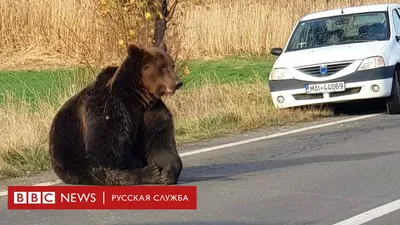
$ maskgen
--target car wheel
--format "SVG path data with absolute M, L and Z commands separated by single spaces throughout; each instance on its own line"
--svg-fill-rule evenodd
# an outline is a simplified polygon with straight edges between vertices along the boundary
M 387 99 L 386 101 L 386 105 L 387 113 L 390 114 L 396 114 L 400 113 L 400 85 L 399 80 L 398 69 L 396 68 L 394 73 L 393 78 L 391 94 Z

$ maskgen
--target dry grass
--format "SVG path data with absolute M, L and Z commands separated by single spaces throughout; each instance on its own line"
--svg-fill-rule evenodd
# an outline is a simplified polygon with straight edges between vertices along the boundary
M 68 0 L 64 1 L 44 0 L 39 1 L 5 0 L 0 0 L 0 69 L 37 68 L 83 64 L 99 65 L 106 62 L 108 63 L 118 62 L 125 53 L 123 50 L 124 45 L 119 44 L 120 40 L 127 40 L 125 36 L 129 31 L 129 27 L 136 27 L 133 23 L 124 27 L 120 26 L 123 21 L 116 19 L 114 21 L 105 16 L 99 5 L 97 0 Z M 143 39 L 147 39 L 148 33 L 142 30 L 136 30 L 135 36 L 132 40 L 143 46 L 147 44 Z M 123 20 L 131 20 L 130 16 L 124 16 Z M 144 22 L 143 26 L 147 26 Z
M 264 83 L 260 81 L 252 84 L 232 84 L 220 85 L 209 83 L 195 89 L 182 90 L 173 97 L 166 99 L 166 104 L 171 110 L 175 118 L 176 132 L 178 143 L 214 136 L 233 131 L 237 132 L 266 125 L 278 125 L 311 120 L 318 117 L 331 115 L 330 110 L 287 110 L 277 111 L 272 104 Z M 31 172 L 35 172 L 49 168 L 48 153 L 47 145 L 49 128 L 52 119 L 57 110 L 70 96 L 78 91 L 86 81 L 63 92 L 58 96 L 52 96 L 52 103 L 43 99 L 34 110 L 26 103 L 8 98 L 6 102 L 0 105 L 0 125 L 2 129 L 0 137 L 0 178 L 22 175 Z M 53 100 L 57 97 L 57 101 Z
M 250 84 L 243 84 L 239 83 L 231 84 L 221 84 L 217 85 L 209 82 L 198 88 L 192 89 L 177 93 L 175 97 L 171 99 L 167 99 L 166 103 L 171 110 L 175 118 L 177 140 L 183 142 L 195 139 L 212 137 L 230 132 L 240 132 L 246 130 L 272 125 L 280 125 L 312 120 L 318 117 L 331 115 L 331 111 L 327 109 L 303 110 L 298 109 L 278 110 L 273 106 L 269 92 L 265 86 L 265 83 L 260 80 Z
M 78 83 L 62 90 L 61 89 L 58 96 L 43 96 L 34 107 L 27 100 L 21 99 L 17 99 L 8 93 L 4 98 L 4 102 L 0 105 L 0 126 L 2 130 L 0 134 L 0 178 L 7 177 L 11 177 L 28 174 L 49 168 L 48 153 L 48 137 L 51 120 L 60 106 L 64 102 L 81 88 L 82 83 Z
M 33 1 L 11 0 L 0 0 L 0 68 L 8 68 L 56 66 L 65 64 L 70 65 L 89 62 L 99 64 L 119 60 L 121 49 L 117 47 L 118 41 L 123 37 L 116 24 L 104 19 L 91 0 L 75 0 L 57 1 L 49 0 Z M 291 0 L 284 1 L 265 0 L 203 0 L 201 4 L 182 4 L 178 9 L 175 20 L 171 22 L 168 32 L 168 40 L 170 49 L 183 58 L 213 57 L 222 55 L 243 53 L 260 54 L 268 53 L 270 48 L 276 46 L 283 46 L 296 20 L 306 13 L 346 6 L 352 6 L 373 3 L 379 3 L 396 2 L 392 0 Z M 138 31 L 137 43 L 144 38 L 139 36 L 144 32 Z
M 86 41 L 87 44 L 95 44 L 95 42 L 104 42 L 103 37 L 97 37 L 100 33 L 95 31 L 97 25 L 96 21 L 91 21 L 92 17 L 93 7 L 87 4 L 80 5 L 78 1 L 73 0 L 69 1 L 54 1 L 50 0 L 36 1 L 26 1 L 0 0 L 0 46 L 1 61 L 0 64 L 2 68 L 17 68 L 29 64 L 48 65 L 50 66 L 62 64 L 65 59 L 70 59 L 66 63 L 78 64 L 80 56 L 71 53 L 77 51 L 77 46 L 70 42 L 61 40 L 71 37 L 80 36 L 89 36 Z

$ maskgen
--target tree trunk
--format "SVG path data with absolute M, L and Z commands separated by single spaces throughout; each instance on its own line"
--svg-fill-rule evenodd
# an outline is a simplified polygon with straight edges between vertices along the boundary
M 159 9 L 162 15 L 162 18 L 159 17 L 161 16 L 157 16 L 155 22 L 155 31 L 154 36 L 155 46 L 158 47 L 164 47 L 164 42 L 163 44 L 166 29 L 166 25 L 167 7 L 168 3 L 167 0 L 157 0 L 161 6 L 160 9 Z

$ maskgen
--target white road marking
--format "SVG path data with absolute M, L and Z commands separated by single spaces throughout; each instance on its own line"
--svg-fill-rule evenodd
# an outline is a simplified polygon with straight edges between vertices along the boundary
M 351 122 L 365 119 L 377 116 L 383 114 L 369 114 L 371 115 L 366 115 L 347 119 L 331 122 L 326 123 L 302 128 L 292 130 L 269 135 L 245 140 L 216 146 L 192 151 L 190 151 L 179 154 L 182 157 L 199 154 L 203 153 L 217 150 L 230 147 L 246 144 L 259 141 L 273 138 L 288 135 L 307 131 L 320 128 L 336 125 L 343 123 Z M 49 186 L 62 183 L 63 182 L 59 180 L 54 182 L 49 182 L 32 185 L 33 186 Z M 5 191 L 0 191 L 0 196 L 7 196 L 8 194 L 7 190 Z
M 278 137 L 288 135 L 302 132 L 320 128 L 336 125 L 349 122 L 361 120 L 377 116 L 383 114 L 371 114 L 369 115 L 361 116 L 347 119 L 343 120 L 325 123 L 323 124 L 306 127 L 278 133 L 264 136 L 245 140 L 221 145 L 187 152 L 183 153 L 180 154 L 181 157 L 198 154 L 206 152 L 208 152 L 230 147 L 246 144 L 259 141 Z
M 394 201 L 378 207 L 362 213 L 360 214 L 335 224 L 333 225 L 360 225 L 375 219 L 383 216 L 399 209 L 400 209 L 400 199 Z

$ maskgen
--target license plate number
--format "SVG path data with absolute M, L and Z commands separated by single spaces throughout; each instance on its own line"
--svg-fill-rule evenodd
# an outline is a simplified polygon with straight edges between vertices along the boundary
M 338 92 L 345 91 L 345 83 L 343 82 L 337 82 L 333 83 L 315 84 L 309 84 L 305 85 L 306 93 L 310 94 L 317 93 L 323 93 Z

